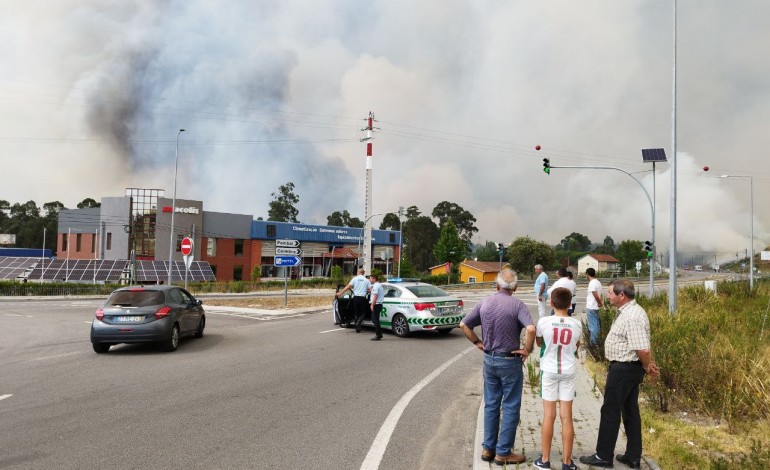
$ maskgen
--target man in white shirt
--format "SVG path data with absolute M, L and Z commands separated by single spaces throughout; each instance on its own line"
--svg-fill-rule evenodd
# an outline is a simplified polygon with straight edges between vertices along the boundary
M 347 290 L 351 290 L 354 296 L 352 301 L 356 316 L 356 331 L 358 334 L 361 330 L 362 322 L 369 309 L 368 310 L 367 294 L 371 286 L 370 281 L 364 276 L 365 270 L 360 268 L 358 271 L 358 275 L 351 279 L 348 285 L 336 294 L 337 297 L 341 297 Z
M 602 286 L 600 282 L 596 277 L 596 270 L 590 267 L 585 271 L 589 281 L 587 292 L 586 307 L 587 320 L 590 337 L 590 342 L 595 345 L 598 341 L 600 328 L 599 310 L 603 304 L 602 295 Z
M 551 292 L 555 289 L 561 287 L 568 289 L 570 293 L 575 292 L 576 288 L 576 283 L 568 277 L 568 272 L 566 268 L 562 267 L 556 272 L 559 277 L 548 290 L 548 296 L 550 297 Z M 551 308 L 551 315 L 554 315 L 554 310 Z

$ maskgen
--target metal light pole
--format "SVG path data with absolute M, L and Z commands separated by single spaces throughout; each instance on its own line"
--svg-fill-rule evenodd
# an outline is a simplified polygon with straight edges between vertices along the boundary
M 172 267 L 174 251 L 174 240 L 175 208 L 175 204 L 177 188 L 178 155 L 179 137 L 181 133 L 186 131 L 183 129 L 179 129 L 176 140 L 175 162 L 174 181 L 172 204 L 171 226 L 169 240 L 169 256 L 168 275 L 167 284 L 171 285 L 172 279 Z
M 370 220 L 376 216 L 384 215 L 387 213 L 376 213 L 378 214 L 373 214 L 365 219 L 362 235 L 359 239 L 358 243 L 359 251 L 358 255 L 360 260 L 361 254 L 361 243 L 362 239 L 366 236 L 367 225 Z M 360 264 L 359 260 L 357 260 L 357 267 L 359 268 L 363 267 Z M 373 261 L 370 267 L 371 270 L 373 267 Z M 366 260 L 368 255 L 363 257 Z M 371 245 L 368 247 L 371 248 Z M 366 266 L 366 262 L 364 263 Z
M 397 277 L 400 278 L 401 266 L 402 261 L 403 257 L 402 251 L 403 247 L 403 240 L 402 219 L 403 207 L 401 206 L 398 211 L 399 223 L 399 259 L 397 271 Z
M 677 246 L 677 162 L 677 52 L 677 0 L 673 0 L 673 29 L 672 36 L 673 40 L 672 49 L 672 102 L 671 125 L 671 138 L 672 142 L 670 168 L 671 172 L 670 195 L 670 234 L 669 257 L 669 315 L 675 314 L 677 307 L 677 273 L 676 268 Z
M 651 209 L 651 222 L 652 242 L 654 247 L 655 241 L 655 229 L 654 225 L 655 221 L 655 208 L 649 193 L 639 180 L 630 173 L 622 169 L 614 167 L 596 166 L 556 166 L 550 165 L 549 168 L 555 169 L 559 168 L 564 169 L 592 169 L 613 170 L 623 172 L 630 177 L 640 186 L 647 198 Z M 650 273 L 649 295 L 651 299 L 654 294 L 653 275 L 653 271 L 651 268 Z
M 43 283 L 45 264 L 45 248 L 46 236 L 47 228 L 44 227 L 43 246 L 42 245 L 41 258 L 41 273 L 40 282 Z
M 750 268 L 749 277 L 749 282 L 750 290 L 753 290 L 754 282 L 754 219 L 753 196 L 753 175 L 720 175 L 719 178 L 748 178 L 750 182 L 750 241 L 749 254 L 750 260 L 749 270 Z

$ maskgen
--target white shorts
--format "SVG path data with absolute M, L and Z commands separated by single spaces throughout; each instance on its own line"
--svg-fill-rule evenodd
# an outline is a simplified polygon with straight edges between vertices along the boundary
M 573 401 L 575 396 L 576 382 L 576 374 L 559 374 L 541 371 L 541 396 L 543 400 L 552 401 Z

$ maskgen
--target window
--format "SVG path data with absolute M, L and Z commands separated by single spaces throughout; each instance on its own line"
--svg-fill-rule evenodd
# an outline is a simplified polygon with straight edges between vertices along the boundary
M 390 233 L 389 235 L 389 239 L 390 243 L 395 243 L 395 233 Z
M 468 281 L 468 283 L 476 283 L 476 277 L 472 276 L 469 276 Z
M 238 265 L 234 267 L 233 274 L 233 280 L 236 281 L 242 281 L 243 279 L 243 267 L 242 265 Z
M 107 233 L 106 242 L 106 250 L 111 250 L 112 238 L 112 233 L 110 232 Z
M 81 252 L 82 238 L 82 234 L 78 233 L 77 235 L 76 233 L 76 252 Z
M 243 256 L 243 251 L 244 241 L 242 240 L 235 240 L 234 255 L 237 256 Z
M 66 235 L 62 234 L 62 251 L 67 252 L 68 252 L 68 235 Z
M 215 257 L 216 256 L 217 248 L 217 240 L 214 238 L 208 238 L 207 241 L 207 256 Z
M 91 249 L 90 251 L 92 254 L 95 253 L 96 249 L 96 242 L 97 238 L 95 233 L 94 235 L 91 239 Z
M 265 227 L 267 227 L 267 237 L 271 238 L 275 238 L 276 236 L 276 226 L 273 224 L 269 224 Z
M 181 243 L 184 238 L 184 235 L 182 234 L 177 234 L 176 242 L 176 246 L 175 251 L 180 252 L 181 250 Z
M 183 304 L 184 302 L 183 297 L 182 299 L 181 291 L 178 289 L 173 289 L 169 291 L 168 292 L 169 298 L 171 302 L 171 303 L 178 304 Z

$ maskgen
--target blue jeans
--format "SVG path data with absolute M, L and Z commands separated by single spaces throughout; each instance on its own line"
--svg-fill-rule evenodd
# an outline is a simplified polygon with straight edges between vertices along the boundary
M 590 335 L 590 342 L 594 344 L 598 343 L 600 328 L 599 310 L 586 309 L 587 317 L 588 327 Z
M 484 439 L 482 445 L 484 449 L 494 450 L 496 455 L 506 456 L 512 453 L 519 421 L 523 384 L 523 378 L 522 361 L 520 357 L 513 357 L 495 356 L 485 353 L 483 373 L 484 385 Z

